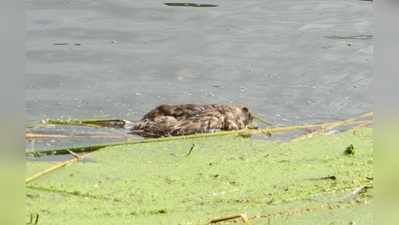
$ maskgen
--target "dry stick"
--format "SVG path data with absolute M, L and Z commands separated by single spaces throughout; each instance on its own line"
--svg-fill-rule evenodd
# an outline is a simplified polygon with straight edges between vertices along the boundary
M 358 125 L 353 128 L 355 131 L 357 129 L 366 127 L 372 124 L 372 121 L 367 121 L 364 123 L 362 123 Z
M 227 221 L 232 220 L 240 219 L 240 217 L 245 225 L 250 225 L 250 224 L 247 214 L 243 213 L 243 214 L 236 215 L 220 218 L 211 220 L 211 221 L 206 224 L 207 225 L 215 224 L 218 223 Z
M 69 154 L 69 151 L 72 151 L 76 153 L 91 152 L 98 150 L 102 148 L 113 146 L 121 145 L 121 143 L 113 143 L 111 144 L 102 144 L 87 146 L 81 146 L 71 147 L 59 149 L 55 149 L 39 151 L 31 150 L 25 152 L 25 156 L 31 156 L 35 157 L 49 155 L 60 155 Z
M 261 117 L 257 115 L 253 115 L 253 117 L 255 120 L 260 122 L 264 124 L 265 125 L 270 126 L 274 125 L 273 124 L 265 120 Z
M 64 167 L 69 164 L 79 161 L 89 155 L 90 154 L 86 154 L 76 157 L 75 155 L 74 158 L 64 161 L 53 166 L 43 171 L 37 173 L 33 175 L 25 180 L 25 184 L 27 184 L 43 176 L 56 170 Z
M 53 149 L 41 151 L 26 151 L 25 155 L 32 156 L 39 155 L 67 154 L 68 154 L 68 149 L 76 153 L 87 152 L 91 152 L 106 147 L 118 146 L 123 145 L 141 144 L 148 143 L 156 143 L 170 141 L 192 139 L 210 137 L 231 136 L 235 136 L 245 134 L 264 134 L 268 135 L 272 133 L 278 133 L 287 132 L 300 129 L 313 128 L 323 128 L 335 124 L 339 123 L 345 125 L 350 125 L 350 123 L 343 123 L 343 121 L 333 121 L 335 122 L 330 122 L 318 124 L 313 124 L 297 125 L 285 127 L 279 127 L 259 129 L 248 129 L 229 131 L 223 131 L 212 133 L 204 133 L 191 135 L 167 137 L 147 139 L 134 140 L 130 140 L 123 142 L 119 142 L 86 146 L 81 146 L 73 147 L 58 149 Z
M 324 129 L 333 129 L 337 127 L 345 125 L 349 123 L 355 122 L 357 120 L 367 117 L 372 117 L 373 115 L 372 111 L 367 113 L 363 114 L 358 117 L 348 119 L 340 121 L 337 121 L 334 125 L 334 123 L 330 125 L 329 125 Z
M 29 139 L 44 138 L 62 138 L 71 137 L 67 135 L 55 134 L 46 134 L 38 133 L 29 132 L 25 133 L 25 139 Z
M 69 135 L 59 134 L 50 134 L 38 133 L 29 132 L 25 133 L 25 139 L 31 140 L 30 139 L 49 138 L 81 138 L 85 137 L 96 138 L 121 138 L 126 136 L 120 135 L 79 135 L 73 134 Z
M 118 119 L 93 119 L 77 120 L 75 119 L 65 120 L 49 119 L 47 120 L 43 120 L 42 122 L 43 124 L 58 125 L 70 125 L 77 126 L 106 127 L 110 127 L 123 128 L 127 121 L 126 120 Z
M 326 132 L 331 130 L 335 128 L 347 125 L 355 125 L 356 127 L 366 125 L 364 124 L 369 124 L 372 122 L 370 121 L 366 121 L 362 120 L 364 121 L 352 121 L 339 124 L 336 124 L 326 128 L 321 128 L 320 130 L 314 131 L 313 132 L 298 136 L 291 139 L 288 141 L 295 141 L 313 137 L 313 136 L 318 135 L 325 134 Z
M 291 139 L 290 141 L 302 140 L 303 139 L 311 137 L 315 135 L 324 133 L 329 130 L 342 126 L 347 125 L 354 125 L 358 124 L 362 125 L 365 123 L 370 123 L 370 121 L 356 121 L 358 120 L 367 117 L 371 117 L 373 116 L 373 112 L 369 112 L 364 114 L 363 114 L 358 117 L 348 119 L 340 121 L 333 122 L 329 124 L 328 123 L 325 127 L 321 127 L 321 130 L 316 131 L 309 134 L 302 135 L 298 137 Z
M 335 128 L 340 126 L 349 125 L 356 123 L 356 120 L 358 120 L 362 118 L 373 116 L 373 112 L 369 112 L 353 118 L 348 119 L 330 122 L 315 124 L 309 124 L 293 126 L 283 127 L 269 128 L 254 130 L 254 132 L 250 132 L 255 134 L 258 133 L 263 133 L 268 132 L 272 133 L 281 132 L 286 132 L 299 129 L 316 128 L 326 129 L 330 129 Z
M 81 156 L 69 150 L 68 152 L 73 156 L 79 160 L 83 159 L 82 158 Z
M 191 155 L 192 152 L 195 146 L 195 144 L 192 144 L 192 145 L 190 149 L 186 155 L 187 158 L 190 154 Z

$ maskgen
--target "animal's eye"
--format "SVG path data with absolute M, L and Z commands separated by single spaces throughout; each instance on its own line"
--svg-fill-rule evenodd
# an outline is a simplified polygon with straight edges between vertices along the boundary
M 243 107 L 242 109 L 244 112 L 248 112 L 249 111 L 247 107 Z

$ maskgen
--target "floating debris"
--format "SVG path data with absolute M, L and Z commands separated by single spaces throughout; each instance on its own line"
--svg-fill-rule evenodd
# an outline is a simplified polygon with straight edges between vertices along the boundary
M 195 143 L 194 145 L 193 143 L 190 149 L 186 155 L 187 158 L 190 154 L 191 155 L 192 152 L 195 147 Z
M 67 120 L 57 119 L 48 119 L 46 120 L 42 120 L 41 122 L 42 124 L 61 125 L 68 125 L 83 126 L 104 127 L 118 128 L 122 128 L 126 125 L 127 121 L 126 120 L 118 119 L 91 119 L 83 120 L 71 119 Z
M 53 43 L 53 45 L 60 46 L 70 45 L 68 44 L 70 43 L 64 42 L 62 43 Z
M 351 145 L 350 145 L 345 149 L 344 154 L 347 155 L 354 155 L 355 153 L 354 147 L 352 143 Z
M 67 42 L 59 42 L 57 43 L 53 43 L 53 45 L 60 46 L 65 46 L 71 44 Z M 79 43 L 75 43 L 72 45 L 76 46 L 80 46 L 83 44 Z
M 205 4 L 189 3 L 164 3 L 164 5 L 171 6 L 189 7 L 218 7 L 218 5 L 212 4 Z
M 335 180 L 338 178 L 336 176 L 332 175 L 331 176 L 327 176 L 318 178 L 310 178 L 310 180 Z
M 345 36 L 337 36 L 339 35 L 326 36 L 326 38 L 331 39 L 341 39 L 358 40 L 368 40 L 373 38 L 373 35 L 368 35 L 369 34 L 365 35 L 361 35 Z
M 242 221 L 245 225 L 249 225 L 251 224 L 249 220 L 248 215 L 246 213 L 242 213 L 242 214 L 230 216 L 225 217 L 211 220 L 207 225 L 216 224 L 216 223 L 220 223 L 233 220 L 241 219 Z

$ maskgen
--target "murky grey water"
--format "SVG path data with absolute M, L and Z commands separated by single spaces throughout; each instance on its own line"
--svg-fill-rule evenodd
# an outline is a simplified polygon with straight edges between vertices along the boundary
M 240 1 L 236 0 L 200 1 L 195 3 L 210 3 L 219 5 L 211 8 L 189 7 L 172 7 L 164 5 L 164 1 L 154 0 L 27 0 L 27 41 L 26 104 L 28 120 L 39 120 L 45 118 L 88 118 L 105 116 L 136 120 L 155 105 L 166 103 L 236 103 L 248 105 L 251 109 L 275 124 L 289 124 L 330 120 L 352 116 L 370 110 L 371 100 L 368 91 L 372 78 L 372 56 L 373 52 L 372 31 L 372 7 L 370 2 L 355 0 L 256 0 Z

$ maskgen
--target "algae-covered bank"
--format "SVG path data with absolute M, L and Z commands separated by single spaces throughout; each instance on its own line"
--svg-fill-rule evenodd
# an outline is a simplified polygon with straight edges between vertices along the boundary
M 50 225 L 138 224 L 143 225 L 166 224 L 197 225 L 208 224 L 212 219 L 245 213 L 250 224 L 372 224 L 373 168 L 373 141 L 371 128 L 360 128 L 333 135 L 322 135 L 300 140 L 284 142 L 274 142 L 241 137 L 219 137 L 108 147 L 92 153 L 84 160 L 67 166 L 27 184 L 26 193 L 27 222 L 31 215 L 35 215 L 33 222 L 42 225 Z M 27 162 L 27 177 L 50 166 L 52 162 Z M 223 224 L 241 224 L 242 220 L 224 220 Z M 346 153 L 348 146 L 351 150 L 351 154 Z

